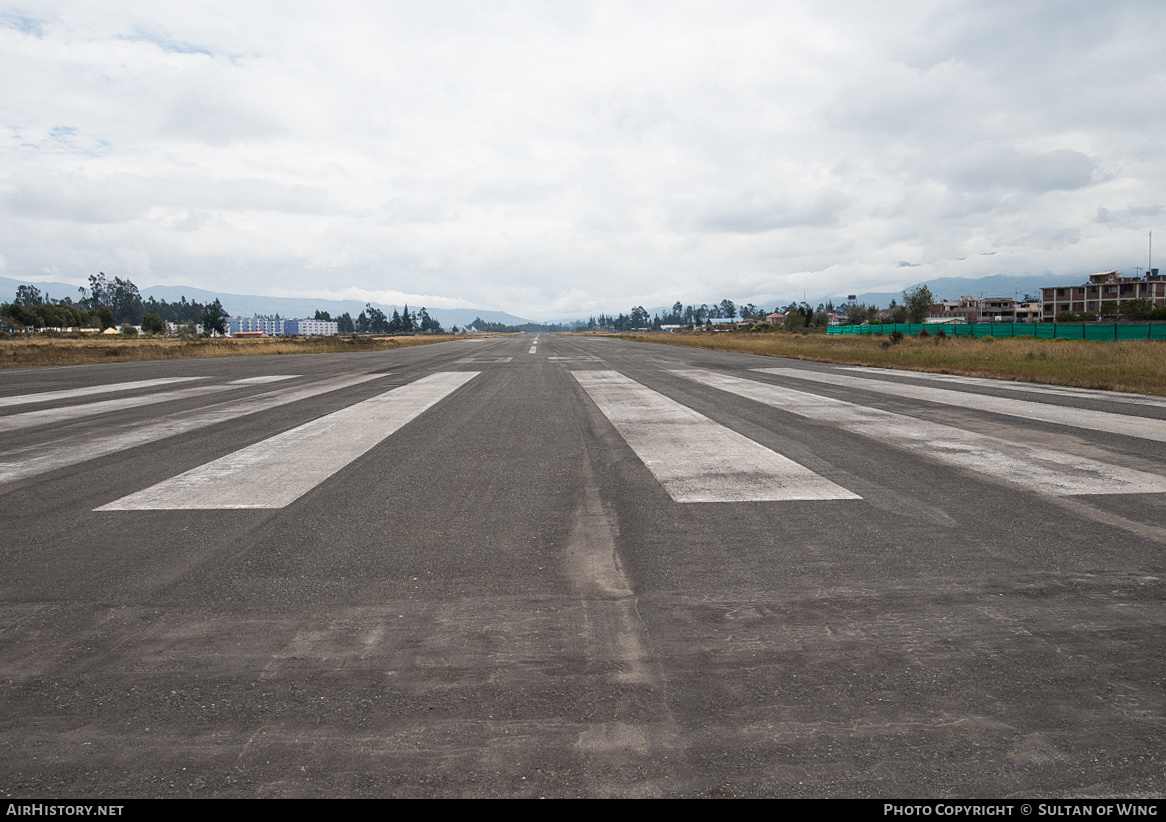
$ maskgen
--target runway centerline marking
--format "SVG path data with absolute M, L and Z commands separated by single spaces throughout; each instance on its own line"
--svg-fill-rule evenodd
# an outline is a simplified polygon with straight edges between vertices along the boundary
M 54 401 L 60 399 L 70 399 L 99 394 L 136 390 L 195 380 L 206 379 L 206 377 L 170 377 L 101 385 L 4 397 L 0 397 L 0 407 Z
M 793 414 L 836 425 L 846 431 L 919 453 L 923 457 L 981 473 L 1027 489 L 1060 496 L 1096 494 L 1151 493 L 1166 492 L 1166 477 L 1041 448 L 1011 442 L 946 425 L 797 390 L 700 369 L 671 371 L 692 381 L 750 399 Z
M 753 371 L 834 385 L 998 414 L 1162 442 L 1166 442 L 1166 420 L 1054 405 L 1032 401 L 1006 398 L 933 387 L 895 383 L 872 379 L 787 368 L 760 368 Z
M 857 495 L 764 446 L 615 371 L 572 371 L 571 373 L 673 500 L 680 503 L 861 499 Z
M 95 511 L 198 509 L 264 509 L 285 507 L 368 451 L 476 376 L 479 372 L 439 372 L 312 421 L 100 507 Z

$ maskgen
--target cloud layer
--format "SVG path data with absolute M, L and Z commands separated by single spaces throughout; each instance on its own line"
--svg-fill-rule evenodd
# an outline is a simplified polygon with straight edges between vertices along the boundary
M 0 2 L 0 71 L 8 79 L 0 107 L 0 275 L 84 282 L 96 270 L 139 282 L 280 295 L 395 294 L 436 307 L 474 305 L 544 319 L 724 297 L 767 304 L 799 296 L 890 290 L 931 277 L 1049 273 L 1052 279 L 1145 264 L 1146 234 L 1162 215 L 1164 70 L 1153 55 L 1166 34 L 1166 17 L 1155 3 L 826 2 L 752 3 L 463 3 L 215 4 L 39 2 L 26 5 Z

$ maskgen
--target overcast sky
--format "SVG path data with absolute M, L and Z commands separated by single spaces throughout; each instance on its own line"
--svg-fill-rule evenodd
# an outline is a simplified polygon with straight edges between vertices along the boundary
M 769 305 L 807 296 L 893 290 L 932 277 L 1050 273 L 1052 285 L 1091 271 L 1147 265 L 1147 232 L 1165 226 L 1166 5 L 1161 2 L 820 2 L 331 2 L 0 2 L 0 276 L 81 283 L 98 270 L 146 285 L 179 284 L 236 293 L 366 299 L 398 304 L 499 309 L 537 320 L 726 298 Z

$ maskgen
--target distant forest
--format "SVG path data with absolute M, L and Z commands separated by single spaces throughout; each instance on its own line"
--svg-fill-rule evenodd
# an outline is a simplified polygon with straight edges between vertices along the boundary
M 89 276 L 89 288 L 79 287 L 77 300 L 67 296 L 55 299 L 31 285 L 19 285 L 13 302 L 0 304 L 0 325 L 12 329 L 37 328 L 106 328 L 138 325 L 148 333 L 164 333 L 168 322 L 181 327 L 193 323 L 202 325 L 205 330 L 226 333 L 229 316 L 218 299 L 208 303 L 189 301 L 184 295 L 176 302 L 143 297 L 133 281 L 116 277 L 111 280 L 102 272 Z M 375 333 L 379 334 L 442 333 L 442 326 L 423 308 L 413 313 L 406 305 L 402 313 L 394 310 L 391 317 L 368 304 L 355 320 L 347 312 L 333 319 L 327 312 L 317 310 L 313 319 L 337 322 L 339 333 Z M 266 319 L 281 319 L 277 314 Z
M 648 329 L 659 330 L 665 326 L 679 326 L 683 328 L 694 328 L 721 320 L 736 321 L 739 316 L 741 320 L 760 321 L 773 312 L 800 319 L 802 325 L 826 325 L 829 321 L 829 314 L 836 310 L 832 302 L 819 304 L 816 310 L 808 304 L 792 302 L 783 308 L 779 306 L 772 311 L 750 303 L 740 307 L 727 298 L 718 303 L 685 306 L 677 300 L 669 313 L 651 315 L 641 306 L 633 307 L 629 313 L 612 316 L 601 314 L 597 317 L 591 317 L 582 327 L 587 330 L 631 331 Z
M 14 301 L 0 305 L 0 319 L 6 326 L 20 328 L 115 327 L 125 325 L 141 325 L 145 328 L 165 328 L 165 321 L 176 324 L 201 323 L 204 327 L 224 331 L 227 315 L 219 300 L 205 304 L 185 299 L 173 303 L 151 297 L 144 301 L 138 288 L 131 280 L 115 277 L 111 282 L 103 272 L 89 277 L 89 288 L 79 287 L 77 300 L 67 296 L 55 300 L 32 285 L 19 285 Z
M 218 299 L 206 304 L 183 297 L 176 302 L 143 297 L 133 281 L 100 273 L 89 277 L 89 287 L 78 288 L 78 297 L 51 298 L 32 285 L 19 285 L 14 302 L 0 304 L 0 325 L 10 328 L 44 328 L 141 326 L 148 333 L 163 333 L 168 322 L 180 326 L 195 322 L 208 330 L 226 333 L 228 315 Z M 527 323 L 512 325 L 476 319 L 463 330 L 506 332 L 543 332 L 660 330 L 663 326 L 698 327 L 720 320 L 762 320 L 771 312 L 786 314 L 786 325 L 825 325 L 835 306 L 829 302 L 813 308 L 807 303 L 791 303 L 772 312 L 750 303 L 740 307 L 726 298 L 715 304 L 684 305 L 677 300 L 670 312 L 650 314 L 641 306 L 633 307 L 627 314 L 591 316 L 588 320 L 565 323 Z M 402 311 L 393 310 L 391 316 L 368 303 L 355 319 L 347 312 L 333 318 L 328 312 L 317 310 L 313 319 L 337 322 L 339 333 L 404 334 L 445 332 L 440 323 L 430 316 L 425 306 L 414 312 L 406 305 Z M 279 314 L 265 318 L 280 319 Z

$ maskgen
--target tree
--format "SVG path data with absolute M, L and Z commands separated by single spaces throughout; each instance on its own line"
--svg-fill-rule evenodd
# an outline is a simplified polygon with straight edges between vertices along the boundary
M 213 335 L 217 333 L 226 335 L 227 329 L 227 324 L 228 314 L 221 304 L 220 300 L 216 299 L 213 303 L 207 304 L 203 309 L 201 317 L 201 323 L 205 332 Z
M 97 275 L 89 275 L 90 288 L 87 290 L 81 286 L 78 290 L 82 294 L 81 305 L 88 310 L 95 311 L 99 310 L 103 307 L 111 307 L 111 290 L 106 276 L 102 271 Z
M 867 307 L 863 304 L 855 303 L 848 308 L 847 313 L 847 323 L 853 325 L 861 325 L 867 321 Z
M 429 316 L 426 307 L 422 307 L 418 313 L 418 318 L 420 323 L 419 330 L 423 332 L 442 333 L 443 330 L 439 322 Z
M 115 278 L 113 285 L 109 292 L 110 305 L 114 312 L 116 321 L 122 323 L 137 324 L 140 320 L 144 311 L 142 298 L 136 285 L 127 279 Z
M 388 329 L 388 323 L 385 313 L 379 309 L 372 307 L 371 304 L 366 303 L 366 310 L 362 312 L 361 317 L 367 316 L 367 330 L 375 334 L 384 334 Z
M 18 286 L 15 294 L 14 303 L 26 307 L 37 306 L 43 304 L 44 300 L 40 291 L 35 286 L 23 285 Z
M 40 327 L 39 319 L 31 309 L 15 302 L 3 304 L 0 308 L 0 316 L 4 327 L 20 330 L 30 327 Z
M 903 292 L 904 300 L 912 323 L 921 323 L 926 319 L 935 300 L 927 285 L 919 285 Z
M 145 313 L 142 319 L 141 325 L 144 332 L 150 334 L 163 334 L 166 329 L 165 323 L 159 315 L 151 313 Z
M 1136 298 L 1122 303 L 1119 309 L 1120 313 L 1127 319 L 1131 321 L 1143 321 L 1149 319 L 1155 307 L 1151 301 L 1145 298 Z

